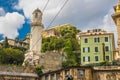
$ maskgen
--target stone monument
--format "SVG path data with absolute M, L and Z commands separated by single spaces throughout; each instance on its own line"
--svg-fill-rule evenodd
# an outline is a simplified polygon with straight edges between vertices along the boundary
M 37 9 L 33 11 L 32 16 L 33 14 L 32 21 L 32 22 L 30 26 L 31 27 L 30 38 L 30 47 L 28 51 L 26 52 L 24 61 L 23 66 L 35 66 L 39 64 L 41 54 L 41 50 L 42 38 L 42 32 L 44 28 L 43 24 L 42 23 L 42 13 L 37 7 Z

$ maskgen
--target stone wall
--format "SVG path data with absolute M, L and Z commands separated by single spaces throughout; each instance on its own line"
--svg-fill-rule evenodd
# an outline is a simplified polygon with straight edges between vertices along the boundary
M 20 66 L 22 67 L 14 66 L 6 66 L 0 65 L 0 72 L 14 72 L 23 73 L 24 71 L 24 67 Z
M 49 61 L 46 61 L 44 65 L 46 64 L 47 67 L 44 68 L 50 69 L 54 69 L 54 71 L 50 71 L 45 73 L 41 75 L 40 79 L 38 78 L 37 74 L 31 73 L 22 73 L 22 72 L 24 68 L 22 69 L 19 67 L 4 66 L 0 66 L 0 80 L 66 80 L 68 77 L 72 77 L 73 79 L 74 80 L 120 80 L 120 66 L 106 66 L 92 67 L 82 66 L 72 67 L 61 69 L 57 69 L 61 67 L 56 68 L 54 68 L 58 66 L 58 62 L 57 64 L 56 61 L 51 61 L 50 62 L 54 62 L 56 65 L 53 67 L 49 67 L 50 64 L 49 63 Z M 58 59 L 57 59 L 58 55 L 59 54 L 56 54 L 57 56 L 56 59 L 55 57 L 55 56 L 52 57 L 53 54 L 54 54 L 56 53 L 50 53 L 50 55 L 48 52 L 49 56 L 48 58 L 45 54 L 44 59 L 49 60 L 52 58 L 55 58 L 55 59 L 53 60 L 60 60 Z M 47 58 L 49 59 L 46 59 Z M 18 71 L 19 70 L 21 71 Z
M 0 80 L 38 80 L 39 78 L 37 74 L 31 73 L 21 73 L 7 72 L 0 72 Z
M 0 65 L 0 80 L 38 80 L 38 75 L 34 73 L 25 73 L 24 70 L 25 68 L 24 67 L 14 66 L 6 66 Z
M 120 80 L 120 66 L 103 66 L 99 67 L 94 67 L 93 70 L 93 80 Z
M 47 72 L 56 70 L 61 69 L 62 63 L 62 55 L 60 53 L 52 52 L 45 52 L 47 53 L 43 53 L 40 58 L 40 63 L 39 64 L 44 67 L 43 72 Z
M 49 72 L 42 75 L 41 74 L 40 80 L 68 80 L 68 78 L 73 78 L 73 80 L 92 80 L 91 68 L 89 67 L 81 67 L 77 66 L 79 67 L 71 67 L 64 69 L 60 69 L 56 71 Z
M 79 66 L 77 67 L 72 67 L 64 69 L 62 69 L 50 72 L 44 73 L 45 74 L 41 75 L 41 79 L 39 80 L 44 80 L 48 79 L 46 80 L 51 80 L 51 78 L 55 80 L 67 80 L 68 75 L 69 77 L 72 76 L 73 80 L 120 80 L 120 67 L 118 66 L 105 66 L 93 67 Z M 60 76 L 57 76 L 58 75 Z
M 97 71 L 92 74 L 94 74 L 93 79 L 94 80 L 120 80 L 120 71 Z

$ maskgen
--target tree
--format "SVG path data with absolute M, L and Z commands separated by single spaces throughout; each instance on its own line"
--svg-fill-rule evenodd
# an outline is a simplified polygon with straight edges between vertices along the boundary
M 1 61 L 0 59 L 2 65 L 3 64 L 14 64 L 21 65 L 23 63 L 24 59 L 24 55 L 22 51 L 18 49 L 8 48 L 3 48 L 0 52 L 0 57 Z
M 63 39 L 54 37 L 47 37 L 49 38 L 44 38 L 42 44 L 42 52 L 49 51 L 57 50 L 58 52 L 61 48 L 62 49 L 64 42 L 63 44 Z
M 36 66 L 35 68 L 36 72 L 38 75 L 39 76 L 43 73 L 42 68 L 43 70 L 43 66 Z
M 8 38 L 6 36 L 3 42 L 3 46 L 4 48 L 8 48 L 9 47 Z
M 58 38 L 55 45 L 56 45 L 55 48 L 55 50 L 59 51 L 63 49 L 64 45 L 64 41 L 62 37 L 61 37 L 59 38 Z
M 74 66 L 78 66 L 79 64 L 80 57 L 79 59 L 80 53 L 78 56 L 78 53 L 74 53 L 74 51 L 79 51 L 80 49 L 80 45 L 79 47 L 78 40 L 76 38 L 76 34 L 79 32 L 81 31 L 76 28 L 76 27 L 69 25 L 68 26 L 64 26 L 57 29 L 57 32 L 59 32 L 61 36 L 59 38 L 57 37 L 52 37 L 44 38 L 43 41 L 42 46 L 42 50 L 43 52 L 47 51 L 51 51 L 55 50 L 59 52 L 60 52 L 60 51 L 65 53 L 65 56 L 64 56 L 66 60 L 67 61 L 63 61 L 63 67 Z
M 42 52 L 49 51 L 50 50 L 49 47 L 50 49 L 49 44 L 48 42 L 44 42 L 42 45 Z

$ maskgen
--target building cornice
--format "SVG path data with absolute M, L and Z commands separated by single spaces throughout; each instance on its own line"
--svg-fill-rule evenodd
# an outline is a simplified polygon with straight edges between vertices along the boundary
M 41 23 L 31 23 L 30 27 L 31 26 L 32 27 L 36 26 L 40 26 L 44 28 L 43 24 Z
M 83 35 L 79 35 L 79 37 L 88 37 L 97 36 L 110 35 L 115 35 L 112 33 L 107 33 L 103 34 L 95 34 Z

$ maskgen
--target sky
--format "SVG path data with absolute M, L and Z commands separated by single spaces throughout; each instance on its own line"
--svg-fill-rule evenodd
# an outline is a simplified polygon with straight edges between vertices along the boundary
M 57 26 L 58 25 L 69 23 L 75 26 L 79 29 L 83 31 L 87 31 L 89 29 L 103 29 L 111 33 L 114 33 L 116 42 L 117 42 L 117 35 L 116 26 L 113 21 L 110 15 L 114 13 L 113 6 L 115 6 L 117 4 L 118 0 L 68 0 L 67 4 L 64 7 L 54 21 L 50 26 L 49 25 L 53 19 L 65 2 L 66 0 L 0 0 L 0 40 L 4 38 L 6 36 L 9 38 L 14 39 L 17 37 L 20 39 L 24 39 L 27 34 L 30 33 L 30 25 L 32 18 L 32 13 L 37 7 L 43 12 L 42 21 L 42 22 L 44 25 L 45 29 L 49 27 Z M 44 7 L 47 2 L 47 1 L 49 1 L 47 6 L 43 13 Z

